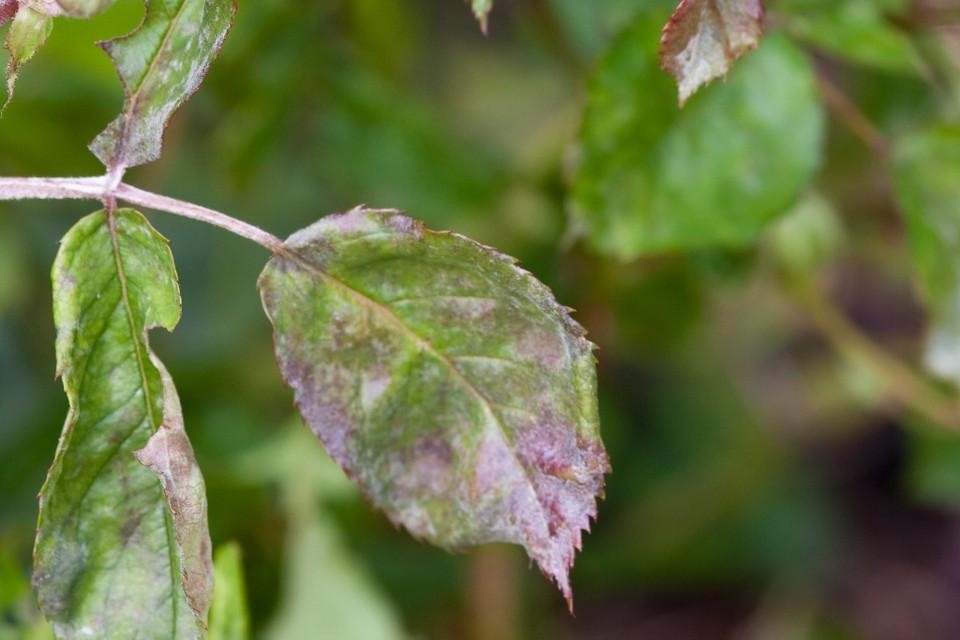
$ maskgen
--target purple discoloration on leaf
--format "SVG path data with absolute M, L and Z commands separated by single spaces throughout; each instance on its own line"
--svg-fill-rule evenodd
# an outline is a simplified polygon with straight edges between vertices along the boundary
M 750 50 L 756 47 L 763 30 L 763 16 L 764 12 L 762 0 L 682 0 L 670 20 L 664 28 L 661 39 L 660 61 L 662 68 L 676 78 L 679 91 L 679 102 L 681 106 L 703 85 L 716 78 L 726 75 L 735 61 Z
M 0 26 L 14 17 L 19 5 L 18 0 L 0 0 Z
M 284 379 L 293 389 L 302 416 L 333 457 L 391 519 L 416 536 L 450 549 L 497 540 L 520 544 L 572 602 L 568 573 L 592 516 L 609 464 L 599 436 L 592 345 L 550 291 L 509 258 L 456 234 L 432 232 L 397 211 L 356 210 L 322 220 L 288 239 L 289 252 L 272 258 L 259 282 L 265 309 L 275 329 L 276 353 Z

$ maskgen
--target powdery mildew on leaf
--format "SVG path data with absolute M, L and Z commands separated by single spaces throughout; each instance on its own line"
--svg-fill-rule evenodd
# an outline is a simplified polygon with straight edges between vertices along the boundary
M 186 598 L 199 620 L 204 622 L 212 600 L 213 586 L 212 554 L 208 524 L 205 484 L 190 442 L 185 430 L 181 406 L 171 377 L 161 362 L 151 354 L 150 360 L 160 375 L 163 388 L 163 422 L 143 449 L 133 453 L 139 462 L 154 472 L 160 479 L 174 526 L 174 531 L 180 559 L 180 573 Z
M 449 549 L 496 541 L 520 544 L 571 601 L 568 572 L 581 545 L 581 531 L 589 528 L 609 465 L 599 434 L 593 347 L 551 292 L 511 259 L 455 233 L 436 233 L 398 212 L 359 210 L 326 218 L 288 239 L 289 252 L 272 258 L 258 281 L 264 307 L 274 327 L 276 353 L 285 381 L 293 388 L 300 413 L 333 457 L 391 519 L 417 536 Z
M 200 572 L 211 572 L 205 526 L 190 534 L 207 553 L 181 553 L 176 541 L 183 514 L 171 516 L 160 481 L 133 454 L 138 450 L 157 451 L 157 429 L 170 429 L 180 421 L 179 406 L 172 384 L 151 354 L 146 334 L 151 327 L 175 328 L 180 316 L 180 296 L 172 256 L 165 240 L 135 211 L 119 210 L 112 224 L 102 210 L 81 220 L 64 237 L 52 271 L 57 361 L 70 409 L 50 471 L 41 492 L 33 580 L 39 606 L 60 638 L 201 638 L 209 595 L 209 578 L 195 577 Z M 199 513 L 202 488 L 194 467 L 185 478 L 196 492 L 189 511 Z M 184 577 L 189 575 L 192 584 L 184 587 Z
M 89 18 L 101 13 L 111 6 L 115 0 L 56 0 L 56 3 L 65 15 L 78 18 Z
M 756 47 L 763 30 L 763 0 L 682 0 L 662 32 L 660 56 L 661 67 L 677 79 L 679 94 L 679 102 L 681 106 L 702 86 L 714 79 L 726 75 L 735 61 L 750 50 Z
M 101 44 L 116 66 L 124 87 L 126 97 L 123 111 L 90 145 L 91 151 L 110 169 L 117 170 L 150 162 L 160 157 L 164 130 L 173 113 L 199 88 L 211 63 L 215 59 L 232 24 L 236 9 L 235 0 L 146 0 L 146 13 L 143 23 L 131 34 Z
M 21 67 L 33 57 L 46 41 L 52 29 L 53 18 L 43 10 L 45 6 L 22 3 L 14 12 L 13 19 L 8 31 L 4 46 L 8 50 L 9 56 L 6 73 L 7 97 L 3 107 L 7 106 L 12 98 L 19 73 Z M 6 16 L 11 11 L 10 7 L 5 7 L 0 15 Z

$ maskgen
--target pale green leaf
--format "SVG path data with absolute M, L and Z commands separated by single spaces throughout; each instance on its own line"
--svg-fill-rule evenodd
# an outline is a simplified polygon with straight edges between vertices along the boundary
M 126 97 L 122 113 L 91 143 L 90 150 L 109 168 L 117 170 L 153 161 L 160 157 L 164 130 L 170 117 L 199 87 L 210 65 L 219 52 L 232 23 L 236 8 L 234 0 L 146 0 L 146 15 L 140 27 L 129 35 L 106 42 L 102 45 L 112 59 L 123 82 Z
M 824 119 L 811 66 L 804 54 L 782 37 L 769 35 L 757 50 L 737 65 L 724 83 L 710 86 L 680 111 L 674 108 L 670 80 L 657 69 L 656 50 L 657 15 L 644 16 L 625 32 L 606 55 L 590 85 L 581 138 L 580 164 L 573 189 L 573 221 L 596 249 L 626 259 L 654 253 L 720 246 L 731 247 L 752 243 L 767 223 L 786 210 L 805 188 L 821 160 Z
M 808 194 L 789 211 L 769 228 L 767 239 L 769 248 L 778 265 L 790 273 L 801 274 L 813 271 L 835 255 L 843 241 L 845 233 L 840 218 L 831 202 L 818 193 L 813 192 Z
M 180 297 L 173 260 L 167 242 L 135 211 L 119 210 L 112 222 L 102 210 L 81 220 L 65 235 L 52 272 L 58 370 L 71 406 L 48 478 L 40 493 L 40 513 L 35 551 L 34 585 L 40 607 L 61 638 L 198 638 L 203 633 L 211 572 L 202 481 L 183 433 L 178 399 L 165 371 L 149 350 L 146 332 L 157 325 L 171 331 L 180 318 Z M 137 454 L 160 474 L 161 479 L 138 461 Z
M 923 131 L 904 138 L 896 146 L 894 155 L 896 195 L 905 215 L 911 251 L 920 288 L 928 308 L 931 322 L 926 348 L 926 361 L 929 368 L 939 375 L 960 382 L 960 128 L 944 126 Z
M 246 599 L 241 549 L 235 542 L 219 546 L 214 555 L 214 580 L 215 586 L 210 614 L 209 640 L 246 640 L 249 636 L 249 616 Z
M 482 31 L 486 34 L 488 23 L 488 17 L 493 5 L 493 0 L 467 0 L 469 1 L 474 14 L 480 23 Z
M 756 47 L 763 30 L 763 4 L 761 0 L 682 0 L 662 31 L 661 38 L 660 60 L 662 68 L 675 77 L 678 85 L 680 107 L 703 85 L 728 73 L 733 63 L 747 52 Z
M 45 42 L 51 32 L 53 24 L 52 17 L 28 5 L 23 5 L 16 13 L 9 29 L 5 43 L 5 47 L 8 51 L 9 55 L 6 78 L 7 88 L 7 96 L 5 106 L 12 99 L 17 78 L 21 67 L 30 60 Z
M 326 218 L 288 239 L 288 251 L 271 258 L 259 282 L 265 309 L 274 326 L 277 358 L 286 381 L 293 387 L 299 411 L 333 457 L 380 508 L 416 536 L 450 549 L 497 540 L 520 544 L 570 600 L 568 572 L 596 506 L 609 463 L 599 437 L 593 347 L 548 289 L 506 257 L 456 234 L 433 232 L 398 212 L 359 210 Z
M 895 12 L 907 12 L 908 8 L 903 0 L 815 0 L 778 0 L 774 5 L 788 32 L 799 39 L 839 58 L 889 71 L 915 73 L 922 68 L 918 54 L 906 33 L 898 29 L 887 14 Z

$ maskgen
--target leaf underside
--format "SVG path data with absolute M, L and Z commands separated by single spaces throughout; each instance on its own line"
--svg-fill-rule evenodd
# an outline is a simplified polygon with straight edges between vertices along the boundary
M 737 65 L 725 83 L 712 87 L 680 112 L 671 103 L 673 84 L 656 66 L 656 36 L 663 19 L 660 12 L 647 12 L 625 31 L 602 60 L 589 87 L 580 144 L 581 158 L 572 192 L 573 212 L 592 247 L 625 260 L 653 254 L 716 247 L 742 247 L 755 241 L 766 224 L 785 211 L 804 190 L 821 160 L 824 118 L 811 65 L 804 53 L 782 36 L 770 35 L 757 51 Z
M 211 585 L 210 551 L 203 484 L 183 432 L 179 404 L 169 376 L 150 351 L 145 332 L 156 325 L 172 330 L 180 317 L 180 295 L 168 243 L 136 211 L 119 210 L 112 222 L 102 210 L 81 220 L 65 235 L 53 269 L 57 362 L 71 408 L 50 471 L 40 494 L 40 513 L 35 551 L 34 585 L 39 604 L 60 638 L 196 638 L 202 635 Z M 189 491 L 164 479 L 164 471 L 176 466 Z M 158 471 L 162 481 L 137 459 L 137 455 Z M 165 500 L 164 486 L 172 500 Z
M 171 116 L 199 87 L 211 63 L 217 55 L 232 24 L 236 9 L 235 0 L 146 0 L 146 14 L 143 22 L 132 34 L 101 44 L 114 63 L 122 80 L 126 97 L 122 113 L 92 141 L 90 149 L 108 168 L 118 170 L 150 162 L 160 157 L 163 133 Z
M 599 436 L 592 344 L 547 289 L 507 257 L 456 234 L 433 232 L 398 212 L 361 210 L 328 217 L 287 239 L 288 252 L 272 258 L 258 281 L 264 307 L 274 327 L 276 353 L 285 381 L 293 388 L 300 413 L 342 468 L 391 519 L 418 537 L 449 549 L 496 541 L 520 544 L 571 601 L 568 571 L 581 544 L 581 531 L 589 527 L 609 464 Z
M 681 106 L 702 86 L 712 80 L 726 75 L 735 61 L 750 50 L 756 47 L 763 30 L 763 0 L 682 0 L 661 33 L 660 63 L 663 69 L 675 77 L 678 85 L 679 102 Z
M 101 13 L 110 7 L 116 0 L 56 0 L 57 5 L 66 15 L 77 18 L 89 18 Z

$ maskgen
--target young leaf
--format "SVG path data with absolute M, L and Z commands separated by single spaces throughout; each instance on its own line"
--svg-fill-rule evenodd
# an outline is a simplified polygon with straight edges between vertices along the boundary
M 44 43 L 51 32 L 53 20 L 51 16 L 38 10 L 29 4 L 23 4 L 15 14 L 7 35 L 5 46 L 9 53 L 6 78 L 7 88 L 7 97 L 4 104 L 4 108 L 8 105 L 13 96 L 15 86 L 19 71 L 23 64 L 30 60 Z
M 336 461 L 394 521 L 419 537 L 449 549 L 498 540 L 520 544 L 571 601 L 568 571 L 581 544 L 581 530 L 589 527 L 609 464 L 599 434 L 592 345 L 546 287 L 506 257 L 456 234 L 433 232 L 398 212 L 359 209 L 324 219 L 287 239 L 288 252 L 273 257 L 258 281 L 264 307 L 273 325 L 277 359 L 302 415 Z
M 136 211 L 120 210 L 111 218 L 101 211 L 82 219 L 65 235 L 53 269 L 57 362 L 71 408 L 47 480 L 40 493 L 40 513 L 35 551 L 34 585 L 40 607 L 62 638 L 131 637 L 200 638 L 206 616 L 211 572 L 202 483 L 183 433 L 178 401 L 167 373 L 150 352 L 146 332 L 157 325 L 172 330 L 180 318 L 180 297 L 172 257 L 166 241 Z M 160 473 L 163 483 L 134 457 L 138 449 L 141 459 Z M 164 485 L 171 501 L 164 499 Z
M 928 366 L 935 374 L 960 382 L 960 178 L 960 127 L 935 127 L 904 138 L 895 147 L 895 191 L 905 215 L 911 250 L 921 291 L 926 301 L 931 319 L 925 358 Z
M 482 31 L 486 34 L 488 23 L 488 17 L 493 5 L 493 0 L 469 0 L 472 9 L 477 19 L 480 23 Z
M 209 640 L 246 640 L 249 636 L 249 616 L 245 593 L 245 584 L 240 547 L 235 543 L 229 543 L 218 547 L 214 555 L 215 588 L 210 614 Z
M 627 259 L 654 253 L 718 246 L 741 246 L 754 241 L 766 223 L 787 209 L 803 190 L 820 162 L 824 120 L 812 69 L 805 55 L 783 37 L 768 36 L 761 47 L 735 67 L 726 83 L 712 86 L 680 112 L 673 106 L 671 81 L 657 69 L 655 44 L 658 16 L 643 16 L 619 38 L 600 65 L 589 89 L 581 137 L 581 161 L 573 189 L 573 216 L 591 244 L 599 250 Z
M 69 16 L 79 18 L 89 18 L 101 13 L 111 6 L 115 0 L 56 0 L 57 4 L 64 13 Z
M 146 16 L 138 29 L 129 35 L 103 43 L 102 47 L 111 57 L 123 82 L 126 97 L 123 111 L 90 145 L 91 151 L 109 168 L 117 171 L 156 160 L 160 156 L 164 129 L 173 113 L 198 89 L 211 63 L 218 53 L 233 21 L 236 9 L 235 0 L 146 0 Z
M 682 0 L 661 33 L 660 61 L 662 68 L 676 78 L 678 85 L 680 107 L 700 87 L 714 79 L 726 75 L 735 61 L 757 45 L 763 30 L 763 0 Z
M 17 11 L 19 6 L 19 0 L 0 0 L 0 25 L 4 24 L 12 18 L 13 18 Z

